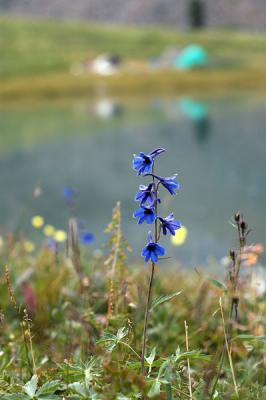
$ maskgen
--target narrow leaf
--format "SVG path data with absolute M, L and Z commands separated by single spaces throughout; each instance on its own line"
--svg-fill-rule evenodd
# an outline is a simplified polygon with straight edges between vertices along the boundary
M 180 291 L 172 294 L 163 296 L 163 295 L 159 297 L 152 302 L 151 309 L 150 309 L 151 311 L 155 309 L 154 308 L 161 304 L 170 300 L 175 297 L 176 297 L 182 293 L 182 291 Z
M 245 341 L 253 341 L 262 342 L 266 342 L 266 336 L 257 336 L 245 334 L 239 334 L 241 335 L 237 335 L 234 339 L 239 339 Z
M 223 290 L 226 294 L 228 291 L 228 290 L 225 285 L 221 282 L 215 279 L 209 278 L 208 277 L 208 281 L 218 288 Z

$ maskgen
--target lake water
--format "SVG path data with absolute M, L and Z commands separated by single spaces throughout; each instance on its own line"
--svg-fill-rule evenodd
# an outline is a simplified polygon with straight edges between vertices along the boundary
M 195 266 L 207 263 L 212 256 L 218 259 L 227 254 L 229 248 L 236 245 L 235 232 L 228 221 L 235 211 L 242 210 L 252 230 L 248 241 L 266 243 L 265 219 L 266 215 L 266 170 L 265 166 L 266 146 L 266 96 L 240 96 L 208 97 L 203 98 L 179 97 L 168 99 L 155 98 L 148 100 L 123 101 L 105 98 L 94 101 L 76 101 L 70 104 L 56 104 L 28 106 L 2 106 L 0 112 L 0 167 L 1 203 L 0 211 L 1 225 L 5 230 L 25 231 L 33 239 L 41 239 L 41 234 L 33 230 L 30 221 L 32 215 L 41 214 L 48 223 L 65 230 L 68 212 L 62 193 L 64 187 L 69 186 L 77 190 L 76 215 L 86 222 L 87 228 L 97 237 L 92 248 L 100 248 L 106 240 L 103 231 L 111 217 L 111 211 L 117 200 L 121 200 L 123 216 L 123 230 L 134 251 L 136 259 L 145 242 L 147 226 L 138 226 L 131 216 L 136 206 L 133 200 L 138 184 L 146 182 L 145 178 L 139 178 L 131 168 L 133 153 L 150 151 L 157 147 L 164 147 L 168 152 L 157 162 L 157 174 L 168 175 L 177 172 L 182 187 L 177 197 L 165 196 L 161 210 L 163 215 L 173 210 L 176 216 L 188 229 L 187 239 L 183 246 L 175 247 L 165 240 L 169 255 L 187 265 Z M 42 195 L 37 198 L 32 198 L 32 192 L 38 183 L 42 189 Z

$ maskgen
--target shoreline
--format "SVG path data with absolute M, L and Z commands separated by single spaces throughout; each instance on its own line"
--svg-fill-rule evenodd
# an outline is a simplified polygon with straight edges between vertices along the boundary
M 81 98 L 85 97 L 96 98 L 102 96 L 122 96 L 131 97 L 142 96 L 146 97 L 158 95 L 171 95 L 175 93 L 182 94 L 221 94 L 231 91 L 240 92 L 254 90 L 261 92 L 266 90 L 266 72 L 265 68 L 248 68 L 250 69 L 220 70 L 203 70 L 182 72 L 169 70 L 165 71 L 154 71 L 130 74 L 131 73 L 120 72 L 108 77 L 103 77 L 89 73 L 78 76 L 67 74 L 57 74 L 4 80 L 0 80 L 0 103 L 16 102 L 38 100 L 59 100 L 63 98 Z

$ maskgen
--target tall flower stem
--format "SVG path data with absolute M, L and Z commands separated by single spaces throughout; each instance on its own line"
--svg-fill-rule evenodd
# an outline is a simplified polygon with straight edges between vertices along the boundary
M 151 264 L 151 272 L 149 282 L 148 292 L 147 296 L 145 312 L 144 324 L 143 335 L 142 349 L 141 356 L 141 371 L 144 376 L 145 373 L 145 354 L 146 350 L 147 334 L 147 330 L 150 314 L 150 307 L 152 291 L 153 281 L 154 278 L 155 264 L 153 261 Z M 158 193 L 158 187 L 156 187 L 155 183 L 155 179 L 153 176 L 153 185 L 155 193 L 155 210 L 156 218 L 154 224 L 154 231 L 155 243 L 159 242 L 158 241 L 158 222 L 157 217 L 158 209 L 157 211 L 158 205 L 157 207 Z M 153 165 L 152 172 L 153 174 L 154 172 L 154 167 Z
M 151 310 L 151 302 L 152 292 L 155 270 L 155 264 L 159 261 L 159 257 L 163 256 L 166 253 L 164 247 L 158 244 L 160 237 L 161 230 L 165 236 L 169 230 L 169 234 L 174 235 L 176 230 L 181 227 L 180 221 L 175 221 L 173 213 L 164 218 L 158 215 L 158 204 L 160 200 L 158 197 L 159 187 L 160 183 L 171 195 L 175 195 L 180 186 L 176 179 L 176 175 L 166 177 L 156 176 L 154 173 L 154 159 L 166 150 L 162 148 L 158 148 L 147 154 L 141 152 L 137 155 L 133 154 L 133 169 L 137 171 L 138 175 L 151 176 L 153 181 L 147 185 L 140 185 L 134 200 L 141 203 L 138 205 L 141 207 L 134 212 L 133 217 L 139 219 L 138 223 L 142 224 L 145 220 L 148 225 L 153 223 L 154 231 L 154 236 L 150 230 L 148 233 L 148 242 L 140 254 L 144 257 L 146 263 L 151 259 L 151 267 L 144 320 L 143 337 L 141 357 L 141 370 L 143 375 L 145 375 L 145 356 L 147 337 L 147 332 Z

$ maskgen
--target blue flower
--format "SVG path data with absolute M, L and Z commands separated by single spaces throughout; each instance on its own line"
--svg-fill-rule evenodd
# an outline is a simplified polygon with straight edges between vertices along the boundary
M 158 148 L 147 154 L 140 152 L 139 155 L 134 155 L 133 162 L 133 169 L 137 170 L 138 171 L 138 175 L 145 174 L 149 173 L 151 171 L 153 164 L 155 158 L 163 152 L 166 150 L 162 149 L 162 148 Z
M 181 228 L 181 224 L 179 221 L 175 220 L 173 212 L 165 218 L 159 217 L 159 221 L 160 220 L 164 236 L 165 234 L 166 236 L 168 230 L 170 234 L 174 236 L 175 234 L 175 230 L 179 230 L 177 229 Z
M 84 232 L 80 234 L 80 240 L 82 244 L 87 245 L 91 244 L 94 240 L 95 239 L 93 234 L 89 232 Z
M 147 224 L 151 224 L 155 221 L 156 217 L 155 210 L 154 211 L 154 206 L 153 204 L 149 206 L 142 206 L 134 212 L 133 217 L 135 218 L 139 218 L 138 224 L 142 224 L 145 220 Z
M 70 187 L 65 187 L 63 190 L 63 195 L 65 199 L 70 200 L 75 196 L 76 192 L 75 190 Z
M 161 256 L 163 256 L 165 253 L 165 249 L 161 246 L 154 242 L 153 241 L 151 231 L 149 231 L 148 236 L 148 242 L 146 246 L 144 248 L 141 254 L 145 259 L 145 262 L 148 262 L 150 258 L 152 262 L 155 263 L 158 261 L 158 257 Z
M 157 176 L 153 174 L 149 174 L 151 175 L 159 180 L 162 185 L 168 190 L 171 195 L 176 195 L 176 192 L 174 192 L 180 188 L 180 184 L 176 181 L 176 174 L 170 177 L 163 177 Z
M 152 203 L 154 199 L 155 193 L 153 189 L 153 183 L 152 183 L 148 185 L 141 185 L 139 186 L 139 190 L 136 195 L 135 198 L 136 201 L 140 201 L 141 206 L 142 205 L 147 202 Z
M 55 253 L 57 249 L 57 244 L 56 240 L 55 240 L 52 238 L 48 238 L 46 242 L 46 245 L 47 247 L 50 251 Z

